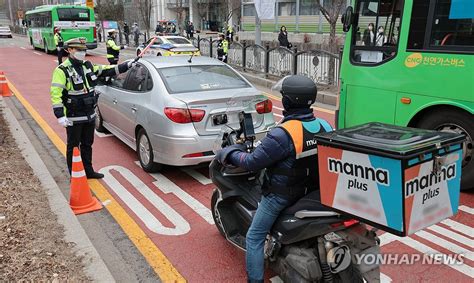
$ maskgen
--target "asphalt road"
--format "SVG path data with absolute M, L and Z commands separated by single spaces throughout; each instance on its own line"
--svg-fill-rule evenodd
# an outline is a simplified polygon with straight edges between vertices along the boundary
M 166 167 L 160 174 L 147 174 L 138 166 L 135 152 L 111 135 L 97 135 L 94 145 L 94 167 L 107 175 L 104 180 L 90 182 L 91 188 L 98 198 L 107 204 L 106 209 L 79 217 L 85 229 L 109 268 L 119 281 L 155 281 L 160 277 L 163 281 L 186 280 L 193 282 L 245 282 L 244 254 L 225 241 L 219 234 L 213 223 L 210 210 L 210 198 L 214 186 L 209 179 L 206 165 L 191 167 Z M 24 126 L 30 128 L 27 132 L 34 141 L 50 170 L 66 195 L 68 191 L 68 179 L 63 155 L 64 151 L 65 131 L 58 125 L 51 109 L 49 90 L 52 71 L 56 65 L 56 55 L 47 55 L 28 46 L 25 38 L 16 38 L 12 40 L 0 39 L 0 70 L 5 71 L 8 79 L 15 87 L 16 97 L 7 99 L 9 104 L 17 109 Z M 382 253 L 397 253 L 420 254 L 443 253 L 447 255 L 464 254 L 464 262 L 447 265 L 431 265 L 418 263 L 413 265 L 386 265 L 382 267 L 382 281 L 387 282 L 425 281 L 442 282 L 450 281 L 471 282 L 474 276 L 473 230 L 474 194 L 461 193 L 460 213 L 451 218 L 409 237 L 399 238 L 386 233 L 381 235 Z M 98 63 L 105 63 L 105 48 L 89 52 L 88 60 Z M 277 121 L 281 118 L 281 103 L 278 96 L 268 94 L 274 103 L 274 114 Z M 322 109 L 315 109 L 316 114 L 334 122 L 333 112 Z M 134 49 L 122 54 L 122 59 L 133 58 Z

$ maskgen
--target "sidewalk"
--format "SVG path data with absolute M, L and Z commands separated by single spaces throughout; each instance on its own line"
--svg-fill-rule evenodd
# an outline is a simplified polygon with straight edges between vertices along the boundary
M 50 173 L 28 138 L 17 119 L 8 107 L 4 98 L 0 96 L 0 141 L 2 145 L 0 149 L 0 154 L 3 158 L 2 181 L 0 185 L 0 240 L 2 247 L 0 254 L 1 278 L 11 281 L 29 280 L 38 281 L 81 281 L 114 282 L 114 279 L 80 224 Z

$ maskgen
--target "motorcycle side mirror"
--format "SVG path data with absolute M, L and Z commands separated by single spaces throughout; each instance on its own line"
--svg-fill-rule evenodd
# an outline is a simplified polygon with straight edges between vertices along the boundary
M 343 25 L 343 30 L 344 32 L 348 32 L 352 24 L 353 20 L 353 8 L 352 6 L 348 6 L 346 9 L 346 10 L 342 16 L 341 17 L 341 21 Z
M 255 133 L 253 125 L 253 121 L 251 113 L 246 113 L 242 111 L 242 112 L 239 113 L 239 121 L 242 132 L 246 141 L 254 141 L 255 139 Z

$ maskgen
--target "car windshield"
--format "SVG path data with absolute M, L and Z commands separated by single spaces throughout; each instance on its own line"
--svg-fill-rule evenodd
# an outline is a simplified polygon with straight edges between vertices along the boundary
M 170 94 L 177 93 L 192 92 L 227 89 L 244 88 L 250 87 L 250 85 L 240 77 L 237 73 L 227 66 L 223 65 L 202 65 L 198 66 L 188 66 L 170 67 L 158 69 L 158 70 Z
M 167 38 L 168 41 L 173 44 L 191 44 L 187 39 L 183 38 L 178 38 L 179 37 L 175 38 Z

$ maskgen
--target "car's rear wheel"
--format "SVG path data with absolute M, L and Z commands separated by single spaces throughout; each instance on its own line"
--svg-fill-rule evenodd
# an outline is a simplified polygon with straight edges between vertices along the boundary
M 145 172 L 153 173 L 158 171 L 162 169 L 162 164 L 156 163 L 154 162 L 154 158 L 153 149 L 150 141 L 146 132 L 143 128 L 138 131 L 137 138 L 137 153 L 139 160 L 141 166 Z
M 103 126 L 103 120 L 98 107 L 96 107 L 95 112 L 96 113 L 95 126 L 96 131 L 102 133 L 108 133 L 107 129 Z
M 473 115 L 459 111 L 447 110 L 442 110 L 433 112 L 423 118 L 417 125 L 416 127 L 454 133 L 463 134 L 466 136 L 466 140 L 464 144 L 462 166 L 461 190 L 470 190 L 474 189 L 474 124 Z

